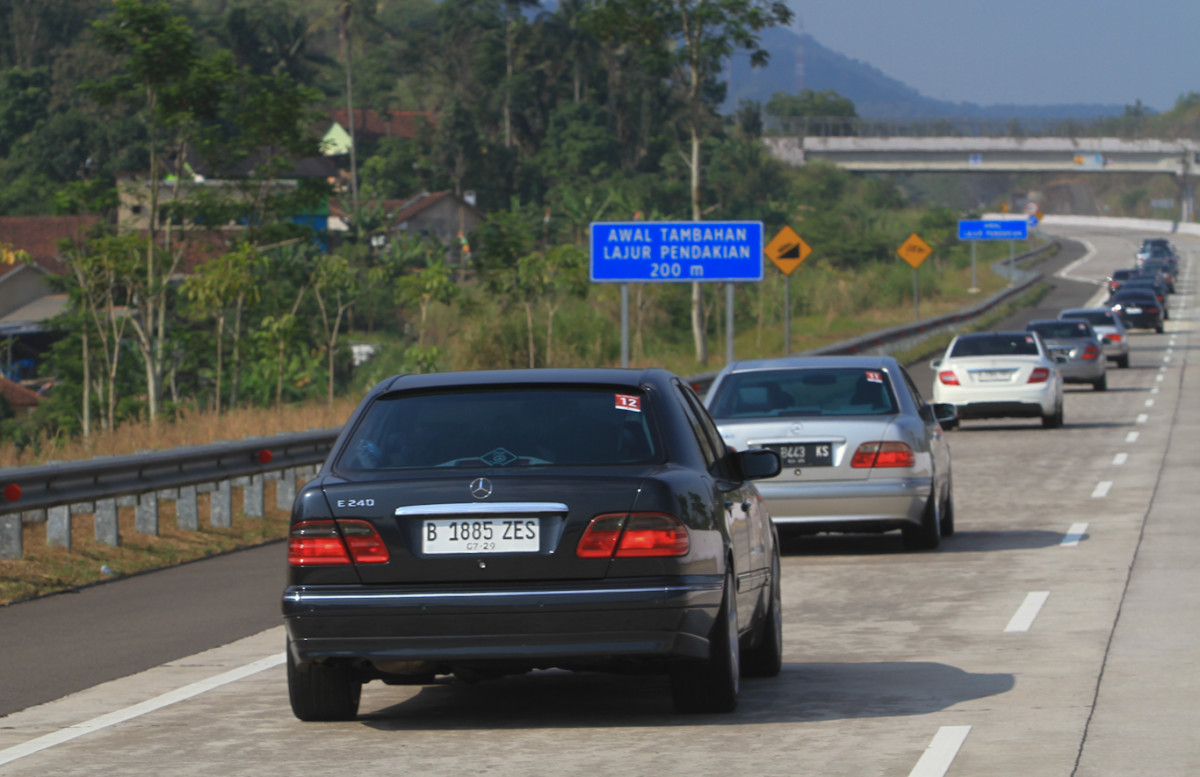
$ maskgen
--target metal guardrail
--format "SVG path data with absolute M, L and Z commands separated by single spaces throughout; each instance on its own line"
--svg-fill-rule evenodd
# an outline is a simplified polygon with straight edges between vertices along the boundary
M 115 500 L 122 499 L 138 507 L 137 530 L 157 534 L 157 498 L 160 493 L 177 500 L 180 527 L 196 528 L 196 489 L 215 491 L 210 507 L 213 525 L 227 525 L 231 511 L 230 490 L 235 481 L 255 495 L 261 516 L 262 480 L 272 473 L 291 472 L 286 488 L 277 489 L 277 506 L 286 510 L 295 491 L 295 471 L 322 463 L 342 430 L 336 428 L 128 455 L 10 469 L 0 474 L 0 558 L 21 558 L 23 517 L 32 514 L 47 520 L 47 542 L 70 547 L 70 513 L 94 513 L 97 539 L 114 545 L 119 542 Z M 997 273 L 1013 279 L 1013 285 L 967 309 L 907 325 L 879 331 L 798 354 L 803 355 L 828 355 L 866 353 L 898 348 L 970 321 L 1029 288 L 1042 276 L 1019 269 L 1015 263 L 1046 253 L 1055 244 L 1051 244 L 992 265 Z M 703 393 L 718 373 L 712 372 L 687 379 Z
M 903 118 L 887 119 L 855 117 L 786 117 L 764 116 L 765 134 L 769 136 L 796 137 L 961 137 L 965 138 L 996 137 L 1028 138 L 1037 137 L 1078 138 L 1168 139 L 1150 123 L 1139 117 L 1113 116 L 1099 116 L 1093 119 L 1069 119 L 1042 117 L 1022 117 L 1000 118 L 977 117 Z M 1174 131 L 1175 139 L 1197 137 L 1197 128 L 1194 124 Z

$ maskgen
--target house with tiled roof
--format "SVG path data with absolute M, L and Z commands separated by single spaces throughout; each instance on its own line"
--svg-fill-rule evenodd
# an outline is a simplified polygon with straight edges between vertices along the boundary
M 36 392 L 0 375 L 0 395 L 17 416 L 34 412 L 39 404 L 40 398 Z
M 416 138 L 422 125 L 433 125 L 432 113 L 421 111 L 355 109 L 353 113 L 354 136 L 357 142 L 373 142 L 387 137 Z M 345 109 L 329 110 L 329 122 L 322 134 L 321 148 L 328 157 L 349 154 L 351 113 Z
M 407 199 L 383 200 L 377 204 L 382 207 L 388 231 L 424 235 L 435 238 L 443 243 L 456 246 L 460 244 L 460 237 L 468 238 L 484 222 L 484 215 L 474 204 L 471 198 L 456 196 L 452 190 L 433 192 L 422 192 Z M 350 217 L 341 202 L 332 202 L 330 209 L 330 230 L 348 230 Z M 373 203 L 367 203 L 367 207 L 372 207 Z
M 67 270 L 61 251 L 62 241 L 81 241 L 89 230 L 100 222 L 99 216 L 5 216 L 0 218 L 0 242 L 27 253 L 32 261 L 28 263 L 0 264 L 0 327 L 7 323 L 43 320 L 45 304 L 39 305 L 39 300 L 54 293 L 49 281 L 50 276 L 66 274 Z M 39 306 L 38 318 L 22 314 L 22 309 L 30 306 Z

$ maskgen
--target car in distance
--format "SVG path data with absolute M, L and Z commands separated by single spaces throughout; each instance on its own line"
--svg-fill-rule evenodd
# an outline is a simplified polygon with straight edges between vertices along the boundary
M 931 367 L 937 372 L 933 393 L 935 402 L 954 404 L 960 419 L 1019 417 L 1040 417 L 1044 427 L 1055 428 L 1063 425 L 1063 380 L 1058 368 L 1066 357 L 1051 357 L 1037 334 L 1032 332 L 999 331 L 959 334 L 952 340 L 942 358 L 932 362 Z
M 1138 270 L 1130 268 L 1122 268 L 1114 271 L 1112 275 L 1108 278 L 1107 284 L 1108 292 L 1111 295 L 1118 291 L 1127 280 L 1138 273 Z
M 1170 318 L 1166 284 L 1161 277 L 1140 274 L 1129 278 L 1121 288 L 1126 291 L 1140 290 L 1152 292 L 1157 300 L 1162 310 L 1164 320 L 1169 320 Z
M 1070 308 L 1059 311 L 1059 319 L 1080 319 L 1088 322 L 1096 334 L 1100 337 L 1102 349 L 1107 359 L 1116 363 L 1119 368 L 1129 368 L 1130 351 L 1128 334 L 1119 316 L 1109 308 Z
M 1107 360 L 1103 353 L 1101 340 L 1086 320 L 1078 319 L 1050 319 L 1030 321 L 1026 326 L 1026 331 L 1036 332 L 1041 338 L 1050 356 L 1066 356 L 1066 361 L 1058 360 L 1058 368 L 1065 383 L 1089 383 L 1096 390 L 1107 390 Z
M 1115 294 L 1109 301 L 1110 307 L 1121 319 L 1126 328 L 1154 329 L 1158 333 L 1164 332 L 1164 312 L 1154 292 L 1148 289 L 1123 289 Z
M 1165 285 L 1166 291 L 1172 294 L 1176 293 L 1175 283 L 1177 272 L 1177 265 L 1172 261 L 1165 259 L 1154 259 L 1145 261 L 1142 265 L 1141 273 L 1148 275 L 1161 277 Z
M 770 450 L 731 451 L 692 389 L 666 370 L 563 369 L 401 375 L 376 385 L 353 413 L 317 476 L 305 485 L 294 502 L 288 544 L 288 580 L 282 599 L 291 710 L 301 720 L 346 720 L 356 716 L 363 682 L 422 683 L 445 673 L 472 680 L 547 668 L 650 671 L 668 673 L 675 705 L 681 712 L 723 712 L 736 707 L 740 675 L 774 676 L 781 668 L 780 564 L 776 533 L 753 480 L 777 475 L 780 457 Z
M 887 356 L 822 357 L 818 356 L 741 361 L 728 364 L 717 376 L 704 398 L 727 444 L 740 450 L 762 448 L 776 451 L 782 459 L 782 473 L 757 485 L 774 522 L 783 530 L 801 535 L 822 532 L 881 532 L 900 529 L 906 548 L 931 550 L 954 531 L 950 450 L 940 424 L 953 425 L 955 418 L 953 407 L 928 405 L 900 363 Z

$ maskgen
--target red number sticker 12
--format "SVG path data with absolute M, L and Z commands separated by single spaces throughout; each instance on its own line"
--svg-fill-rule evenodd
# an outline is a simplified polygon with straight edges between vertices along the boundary
M 629 395 L 615 394 L 615 407 L 618 409 L 640 412 L 641 408 L 640 406 L 641 398 L 635 395 Z

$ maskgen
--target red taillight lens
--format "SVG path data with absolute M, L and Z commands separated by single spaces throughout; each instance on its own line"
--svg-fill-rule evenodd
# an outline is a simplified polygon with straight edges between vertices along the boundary
M 377 564 L 388 563 L 390 556 L 386 546 L 374 527 L 366 521 L 354 520 L 339 520 L 338 523 L 352 558 L 356 564 Z
M 941 371 L 938 376 L 942 384 L 947 385 L 961 385 L 953 371 Z
M 911 467 L 915 465 L 915 454 L 910 446 L 902 442 L 868 442 L 859 446 L 852 459 L 851 466 L 855 468 Z
M 1159 312 L 1158 308 L 1154 306 L 1149 306 L 1145 309 L 1147 313 L 1155 314 Z
M 1082 357 L 1085 360 L 1093 360 L 1097 358 L 1100 352 L 1099 348 L 1093 345 L 1089 345 L 1085 347 Z
M 1110 344 L 1116 344 L 1121 342 L 1122 336 L 1118 333 L 1112 333 L 1107 336 Z
M 389 559 L 387 548 L 372 525 L 365 521 L 355 520 L 334 521 L 330 520 L 303 521 L 293 526 L 289 534 L 288 563 L 294 566 L 313 566 L 386 563 Z
M 608 558 L 669 557 L 686 555 L 690 547 L 690 539 L 686 528 L 678 518 L 664 513 L 623 513 L 598 516 L 592 520 L 577 546 L 577 556 L 583 558 Z
M 1039 368 L 1034 368 L 1028 380 L 1028 383 L 1038 383 L 1047 381 L 1051 372 L 1048 368 L 1038 367 Z

